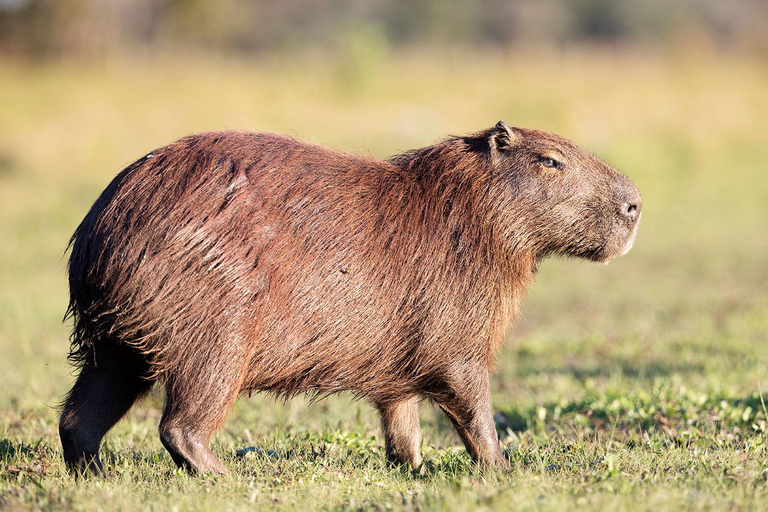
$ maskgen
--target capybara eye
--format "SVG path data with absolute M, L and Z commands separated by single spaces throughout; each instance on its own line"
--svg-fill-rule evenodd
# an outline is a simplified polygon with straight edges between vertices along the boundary
M 560 162 L 550 157 L 542 157 L 544 156 L 540 157 L 540 161 L 545 167 L 549 168 L 564 169 L 564 165 Z

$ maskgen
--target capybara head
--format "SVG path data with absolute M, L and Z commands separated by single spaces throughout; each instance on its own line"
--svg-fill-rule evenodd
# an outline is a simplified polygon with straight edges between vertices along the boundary
M 535 248 L 539 258 L 553 253 L 604 262 L 627 253 L 632 247 L 641 213 L 642 199 L 636 186 L 624 175 L 584 151 L 568 139 L 544 131 L 509 127 L 501 120 L 491 132 L 490 143 L 497 179 L 502 187 L 510 192 L 510 202 L 515 206 L 503 209 L 512 217 L 508 220 L 514 227 L 512 244 L 526 243 Z

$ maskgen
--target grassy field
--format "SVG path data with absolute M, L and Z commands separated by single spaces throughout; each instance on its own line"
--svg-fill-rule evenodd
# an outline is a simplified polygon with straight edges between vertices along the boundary
M 768 381 L 768 71 L 765 60 L 693 55 L 652 58 L 630 53 L 577 52 L 548 55 L 349 56 L 340 60 L 286 58 L 253 62 L 197 59 L 36 66 L 0 64 L 0 351 L 3 363 L 0 396 L 0 509 L 226 510 L 276 505 L 289 509 L 359 509 L 756 510 L 768 508 L 768 454 L 766 444 Z M 122 166 L 150 150 L 190 132 L 225 128 L 287 132 L 305 139 L 382 157 L 441 138 L 490 126 L 498 120 L 562 133 L 609 161 L 635 179 L 644 196 L 643 221 L 634 251 L 606 267 L 572 260 L 546 261 L 501 355 L 492 384 L 497 426 L 514 468 L 509 474 L 484 473 L 473 467 L 448 422 L 428 404 L 421 409 L 427 474 L 419 476 L 385 466 L 377 416 L 369 405 L 340 396 L 309 405 L 303 398 L 281 403 L 266 395 L 240 399 L 212 444 L 232 473 L 220 478 L 193 478 L 176 469 L 155 433 L 163 398 L 158 391 L 139 405 L 107 436 L 101 453 L 111 470 L 109 479 L 76 481 L 65 472 L 58 443 L 56 406 L 74 379 L 65 359 L 69 326 L 61 323 L 67 301 L 64 252 L 69 236 L 98 194 Z M 236 458 L 237 448 L 257 445 L 263 453 Z

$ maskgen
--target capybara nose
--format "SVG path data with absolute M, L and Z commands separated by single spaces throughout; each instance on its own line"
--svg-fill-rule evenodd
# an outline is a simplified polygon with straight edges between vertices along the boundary
M 619 194 L 618 198 L 621 202 L 620 211 L 620 215 L 628 221 L 633 222 L 637 221 L 640 215 L 642 207 L 642 198 L 638 190 L 632 183 L 627 180 Z
M 629 219 L 633 221 L 637 219 L 640 213 L 641 207 L 641 202 L 636 200 L 631 200 L 623 203 L 621 210 L 622 215 Z

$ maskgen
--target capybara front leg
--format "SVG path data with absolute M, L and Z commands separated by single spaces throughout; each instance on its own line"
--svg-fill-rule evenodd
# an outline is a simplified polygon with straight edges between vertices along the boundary
M 146 366 L 137 356 L 126 349 L 104 345 L 86 361 L 74 385 L 63 404 L 60 418 L 59 429 L 65 463 L 69 469 L 77 474 L 86 473 L 103 475 L 103 467 L 98 454 L 102 438 L 107 432 L 131 407 L 139 396 L 147 392 L 152 387 L 152 381 L 141 377 L 146 371 Z
M 420 450 L 420 428 L 418 410 L 418 398 L 415 397 L 401 401 L 378 405 L 381 415 L 386 447 L 387 461 L 394 464 L 410 464 L 413 469 L 418 468 L 422 461 Z
M 220 426 L 238 394 L 242 383 L 241 372 L 232 365 L 225 367 L 212 364 L 197 368 L 198 371 L 179 372 L 177 376 L 168 377 L 166 381 L 167 399 L 159 430 L 162 443 L 178 466 L 195 473 L 225 474 L 227 470 L 220 460 L 209 450 L 208 443 L 213 433 Z M 222 357 L 223 362 L 229 362 L 228 358 Z
M 452 422 L 472 459 L 480 465 L 487 468 L 508 469 L 510 464 L 503 455 L 496 430 L 491 408 L 489 386 L 487 372 L 482 378 L 454 387 L 454 391 L 450 396 L 442 397 L 436 401 Z

